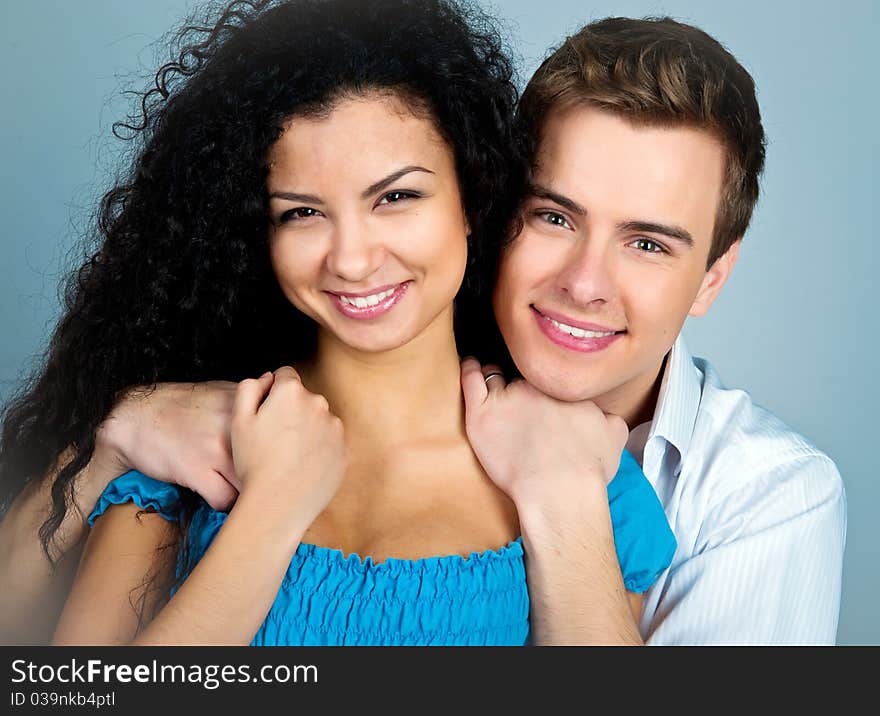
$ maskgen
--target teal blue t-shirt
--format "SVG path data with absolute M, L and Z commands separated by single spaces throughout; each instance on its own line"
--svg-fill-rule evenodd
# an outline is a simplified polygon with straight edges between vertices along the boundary
M 471 553 L 469 557 L 450 555 L 411 560 L 389 558 L 379 563 L 355 554 L 346 556 L 339 550 L 308 544 L 299 544 L 275 600 L 251 645 L 523 645 L 529 642 L 529 601 L 521 537 L 497 549 Z M 670 564 L 677 544 L 658 499 L 635 459 L 625 450 L 617 474 L 607 488 L 617 554 L 627 590 L 643 593 Z M 179 519 L 179 488 L 132 470 L 109 484 L 88 520 L 90 525 L 111 505 L 132 501 L 144 509 L 153 509 L 171 522 Z M 228 517 L 201 500 L 189 528 L 191 566 L 202 557 Z

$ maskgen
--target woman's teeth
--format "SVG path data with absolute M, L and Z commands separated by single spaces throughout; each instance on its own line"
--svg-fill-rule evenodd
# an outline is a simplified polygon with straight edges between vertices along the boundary
M 346 305 L 352 305 L 358 308 L 364 308 L 377 305 L 392 295 L 398 287 L 394 287 L 383 292 L 363 297 L 347 297 L 341 294 L 338 294 L 341 302 Z

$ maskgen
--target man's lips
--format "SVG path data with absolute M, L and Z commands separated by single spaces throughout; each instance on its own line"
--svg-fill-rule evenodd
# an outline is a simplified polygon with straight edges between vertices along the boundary
M 622 337 L 627 331 L 617 331 L 612 328 L 588 322 L 578 321 L 554 312 L 543 312 L 532 305 L 531 309 L 540 330 L 552 343 L 569 350 L 581 353 L 595 353 L 603 350 Z
M 563 325 L 585 331 L 596 333 L 621 333 L 626 331 L 602 325 L 578 320 L 550 310 L 538 309 L 535 305 L 531 305 L 532 310 L 543 317 Z

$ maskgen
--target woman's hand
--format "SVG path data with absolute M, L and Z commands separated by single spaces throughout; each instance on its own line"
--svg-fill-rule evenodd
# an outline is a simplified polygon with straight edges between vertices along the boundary
M 204 383 L 162 383 L 152 390 L 132 389 L 119 401 L 98 431 L 94 461 L 99 464 L 113 466 L 106 482 L 130 469 L 136 469 L 155 479 L 180 485 L 199 493 L 214 509 L 228 511 L 237 497 L 240 484 L 234 468 L 230 442 L 230 424 L 237 383 L 224 381 L 213 381 Z
M 241 483 L 242 499 L 257 500 L 275 513 L 291 513 L 297 517 L 290 522 L 309 525 L 325 508 L 336 492 L 345 474 L 347 459 L 341 420 L 331 413 L 326 398 L 307 391 L 293 367 L 283 367 L 272 373 L 266 373 L 261 378 L 246 380 L 239 384 L 236 393 L 231 426 L 231 445 L 236 473 Z

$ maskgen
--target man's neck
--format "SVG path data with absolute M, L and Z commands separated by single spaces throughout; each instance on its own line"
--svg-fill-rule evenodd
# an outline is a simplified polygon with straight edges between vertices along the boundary
M 604 412 L 618 415 L 625 420 L 630 431 L 644 422 L 650 422 L 653 418 L 658 401 L 666 367 L 670 353 L 667 353 L 657 368 L 644 374 L 628 384 L 594 399 L 594 401 Z

